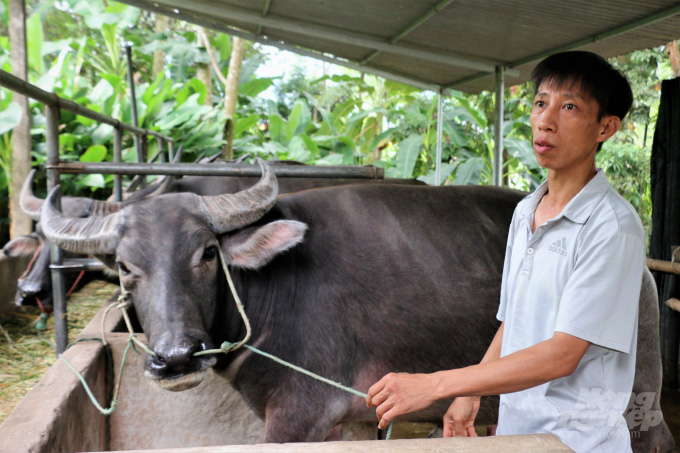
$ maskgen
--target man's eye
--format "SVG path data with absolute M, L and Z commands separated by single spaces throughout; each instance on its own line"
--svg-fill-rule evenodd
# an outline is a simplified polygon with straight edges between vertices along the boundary
M 121 262 L 118 262 L 118 267 L 123 275 L 128 275 L 130 274 L 130 270 Z
M 564 107 L 568 110 L 573 110 L 577 108 L 574 104 L 568 104 Z
M 542 107 L 545 106 L 545 102 L 543 101 L 535 101 L 534 105 L 538 107 Z

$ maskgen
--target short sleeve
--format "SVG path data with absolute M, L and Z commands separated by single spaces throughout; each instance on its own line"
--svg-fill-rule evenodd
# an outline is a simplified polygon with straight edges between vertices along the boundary
M 512 248 L 517 230 L 516 223 L 516 218 L 518 210 L 520 209 L 521 203 L 520 203 L 515 210 L 512 221 L 509 228 L 508 236 L 504 261 L 501 286 L 500 303 L 496 317 L 499 321 L 504 322 L 508 299 L 507 288 L 507 281 L 510 269 L 510 264 L 512 253 Z
M 619 233 L 605 237 L 593 244 L 584 245 L 577 256 L 574 270 L 565 287 L 561 298 L 555 326 L 555 330 L 572 335 L 603 347 L 626 353 L 630 352 L 637 322 L 639 300 L 642 275 L 645 262 L 644 246 L 640 238 L 632 234 Z

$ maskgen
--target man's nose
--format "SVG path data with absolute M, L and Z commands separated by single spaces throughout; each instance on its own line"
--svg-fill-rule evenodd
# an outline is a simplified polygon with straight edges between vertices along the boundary
M 538 117 L 538 124 L 539 130 L 544 131 L 549 131 L 553 132 L 557 130 L 557 109 L 550 106 L 541 111 Z

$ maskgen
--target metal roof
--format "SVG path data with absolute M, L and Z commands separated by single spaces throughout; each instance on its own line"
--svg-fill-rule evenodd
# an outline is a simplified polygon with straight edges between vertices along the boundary
M 661 45 L 680 37 L 680 2 L 673 0 L 642 1 L 634 0 L 361 0 L 118 0 L 125 3 L 255 41 L 428 89 L 453 88 L 469 92 L 493 89 L 495 66 L 504 66 L 506 86 L 527 81 L 535 64 L 547 55 L 563 50 L 580 49 L 593 51 L 606 57 L 618 56 L 636 50 Z

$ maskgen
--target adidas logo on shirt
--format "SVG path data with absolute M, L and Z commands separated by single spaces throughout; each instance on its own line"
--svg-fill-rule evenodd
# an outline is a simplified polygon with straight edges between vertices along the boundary
M 562 239 L 555 242 L 551 245 L 548 248 L 549 251 L 557 253 L 561 255 L 566 256 L 566 237 L 563 237 Z

